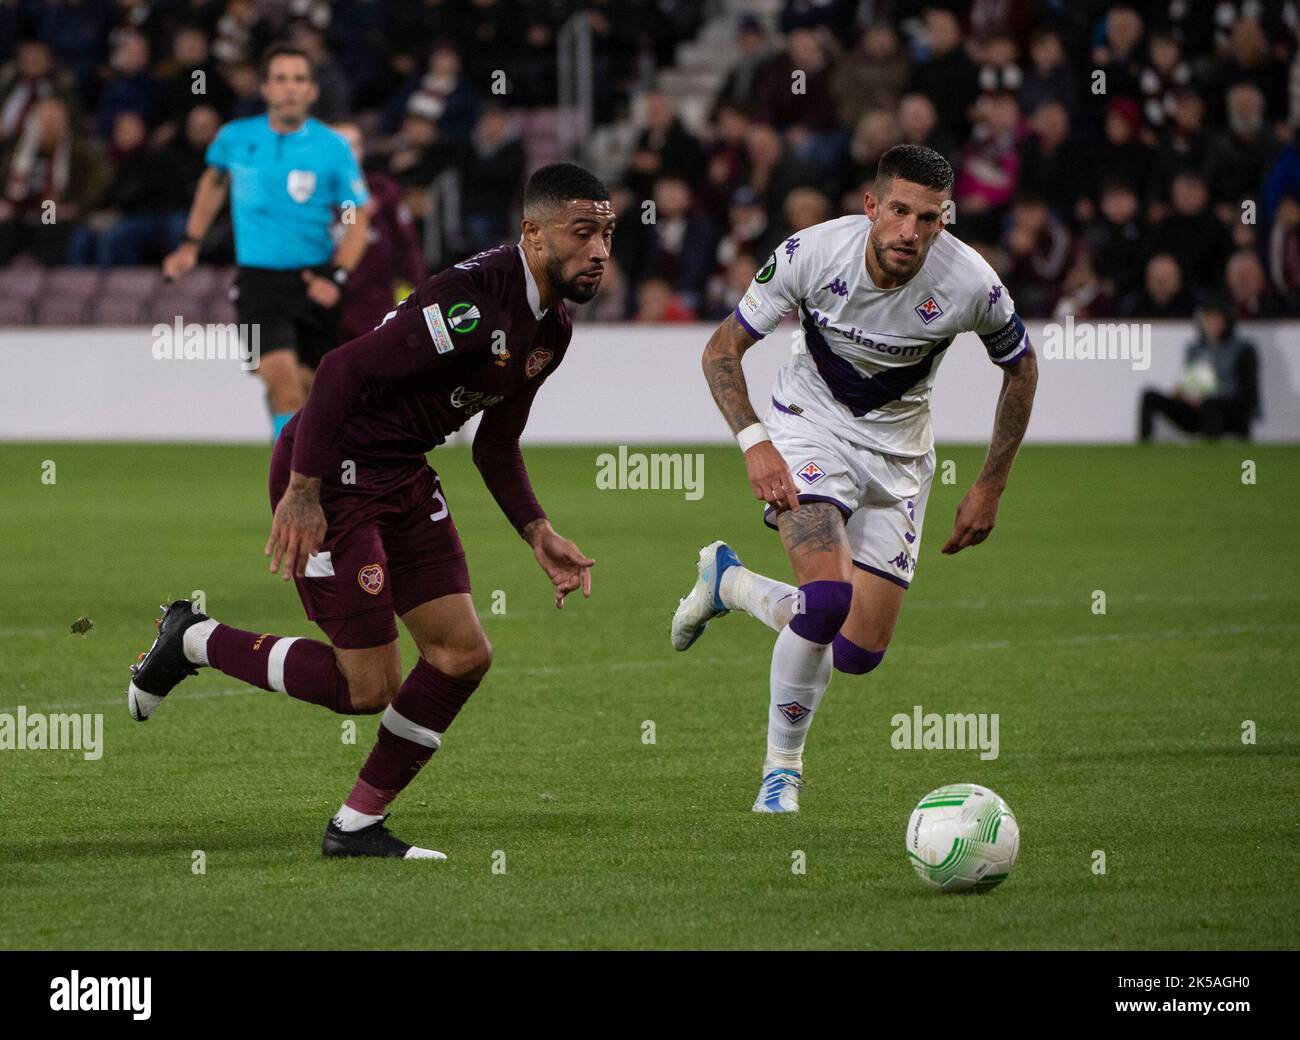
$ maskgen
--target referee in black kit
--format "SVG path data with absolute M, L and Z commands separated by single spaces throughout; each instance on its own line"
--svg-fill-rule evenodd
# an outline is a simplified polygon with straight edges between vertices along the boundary
M 342 287 L 364 253 L 368 235 L 368 188 L 346 139 L 307 113 L 319 94 L 312 63 L 303 50 L 276 44 L 263 57 L 261 92 L 268 109 L 266 114 L 225 124 L 207 150 L 207 168 L 200 180 L 188 218 L 184 242 L 163 261 L 164 275 L 177 280 L 195 266 L 201 241 L 230 191 L 238 268 L 234 297 L 240 325 L 259 326 L 260 374 L 267 393 L 275 439 L 291 416 L 304 404 L 318 360 L 337 343 Z M 330 230 L 336 218 L 342 220 L 346 231 L 335 249 Z

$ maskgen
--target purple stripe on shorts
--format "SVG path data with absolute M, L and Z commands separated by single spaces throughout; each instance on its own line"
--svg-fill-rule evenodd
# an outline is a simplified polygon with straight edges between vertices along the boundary
M 780 402 L 774 397 L 771 398 L 773 404 L 777 410 L 786 414 L 796 415 L 798 414 L 791 409 Z
M 764 338 L 766 334 L 758 332 L 752 326 L 742 315 L 737 307 L 733 312 L 737 320 L 746 330 L 749 334 L 757 340 Z
M 887 580 L 905 589 L 909 588 L 910 582 L 897 576 L 871 566 L 854 560 L 853 565 L 858 568 Z
M 852 510 L 845 504 L 831 497 L 811 494 L 800 494 L 796 496 L 801 505 L 812 502 L 823 502 L 835 505 L 841 512 L 846 522 L 852 516 Z M 771 519 L 775 514 L 774 508 L 769 505 L 765 510 L 762 521 L 769 527 L 776 530 L 777 526 Z

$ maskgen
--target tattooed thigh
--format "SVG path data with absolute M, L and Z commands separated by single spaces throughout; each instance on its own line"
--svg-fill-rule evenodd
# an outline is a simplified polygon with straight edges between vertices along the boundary
M 802 503 L 797 510 L 787 510 L 778 515 L 778 528 L 799 585 L 816 580 L 850 581 L 852 572 L 851 553 L 845 531 L 844 520 L 841 512 L 836 506 L 823 502 Z

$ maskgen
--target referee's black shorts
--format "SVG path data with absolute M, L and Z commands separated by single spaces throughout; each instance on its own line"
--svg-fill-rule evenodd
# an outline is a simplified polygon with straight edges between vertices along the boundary
M 294 349 L 301 363 L 314 370 L 326 352 L 338 344 L 341 303 L 329 308 L 322 307 L 309 298 L 301 270 L 276 270 L 240 266 L 230 292 L 240 325 L 258 326 L 259 352 L 264 355 L 276 350 Z M 326 274 L 326 268 L 320 268 L 317 273 Z

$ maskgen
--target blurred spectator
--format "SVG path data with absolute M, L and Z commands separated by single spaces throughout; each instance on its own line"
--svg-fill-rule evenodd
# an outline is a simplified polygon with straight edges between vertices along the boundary
M 693 210 L 691 190 L 685 180 L 675 175 L 666 175 L 655 181 L 654 188 L 654 219 L 640 243 L 639 255 L 632 259 L 633 268 L 628 272 L 634 282 L 655 278 L 664 280 L 687 307 L 694 307 L 700 302 L 711 270 L 718 237 L 716 228 L 707 217 Z
M 413 116 L 435 123 L 440 138 L 450 142 L 463 142 L 467 140 L 477 119 L 479 104 L 478 94 L 462 73 L 462 61 L 457 48 L 448 41 L 434 45 L 429 53 L 425 69 L 410 76 L 390 105 L 384 124 L 386 130 L 400 125 L 404 116 Z
M 1268 319 L 1278 317 L 1279 307 L 1270 287 L 1264 267 L 1256 253 L 1248 251 L 1237 251 L 1227 261 L 1225 272 L 1225 283 L 1235 318 L 1239 320 Z
M 1046 317 L 1050 315 L 1059 296 L 1071 253 L 1071 235 L 1060 220 L 1055 217 L 1042 198 L 1023 194 L 1012 207 L 1011 222 L 1001 241 L 1011 265 L 1000 273 L 1007 282 L 1016 301 L 1018 313 L 1026 317 Z
M 1120 299 L 1139 283 L 1144 267 L 1148 243 L 1139 200 L 1135 190 L 1125 181 L 1113 181 L 1106 184 L 1102 191 L 1098 216 L 1087 224 L 1084 233 L 1087 248 L 1093 258 L 1096 271 L 1108 284 L 1111 294 Z
M 42 99 L 55 98 L 63 102 L 70 112 L 76 112 L 75 80 L 71 75 L 55 68 L 49 45 L 41 40 L 23 40 L 18 45 L 16 59 L 0 69 L 0 144 L 17 136 Z
M 706 302 L 699 316 L 702 320 L 719 321 L 728 316 L 747 290 L 760 267 L 755 254 L 747 251 L 740 251 L 733 254 L 721 267 L 720 273 L 710 279 Z
M 642 199 L 650 197 L 654 180 L 663 175 L 680 177 L 688 183 L 695 183 L 703 170 L 703 149 L 696 137 L 687 130 L 678 118 L 672 101 L 664 94 L 652 92 L 644 96 L 643 127 L 637 136 L 623 180 L 633 192 Z
M 1286 118 L 1288 106 L 1287 76 L 1285 66 L 1273 60 L 1269 40 L 1255 12 L 1255 16 L 1236 18 L 1229 31 L 1227 53 L 1216 62 L 1205 84 L 1205 93 L 1211 104 L 1210 117 L 1215 123 L 1223 123 L 1228 88 L 1237 83 L 1250 83 L 1259 89 L 1265 101 L 1267 118 L 1276 122 Z
M 725 103 L 718 106 L 714 118 L 711 138 L 705 150 L 705 179 L 697 194 L 697 206 L 716 220 L 723 218 L 732 196 L 744 179 L 746 163 L 745 136 L 750 122 L 734 104 Z
M 971 136 L 963 151 L 953 193 L 959 220 L 964 224 L 963 235 L 995 240 L 997 222 L 1009 206 L 1017 188 L 1020 170 L 1019 144 L 1022 131 L 1018 102 L 1013 92 L 1001 90 L 981 95 L 975 107 L 976 120 Z
M 722 105 L 732 104 L 741 112 L 748 116 L 753 114 L 759 81 L 763 67 L 770 58 L 768 39 L 761 22 L 753 16 L 744 16 L 738 22 L 737 45 L 739 56 L 723 83 L 715 99 L 714 108 L 715 114 Z
M 1165 126 L 1174 111 L 1176 91 L 1192 86 L 1192 71 L 1189 63 L 1184 60 L 1180 43 L 1169 29 L 1152 32 L 1148 42 L 1148 63 L 1141 69 L 1140 78 L 1143 116 L 1147 125 L 1158 130 Z
M 1093 65 L 1104 73 L 1105 92 L 1107 96 L 1133 98 L 1140 96 L 1141 58 L 1141 44 L 1144 32 L 1143 19 L 1135 8 L 1126 4 L 1118 4 L 1110 8 L 1106 15 L 1103 40 L 1093 51 Z
M 727 231 L 719 242 L 716 254 L 718 267 L 724 269 L 730 265 L 736 257 L 747 253 L 757 257 L 765 258 L 781 239 L 780 229 L 771 226 L 762 201 L 749 186 L 741 186 L 734 192 L 727 215 Z
M 1190 317 L 1193 311 L 1194 297 L 1184 286 L 1182 272 L 1176 259 L 1170 255 L 1161 253 L 1151 257 L 1146 263 L 1144 287 L 1131 293 L 1121 304 L 1120 315 L 1127 317 L 1138 317 L 1156 319 Z
M 97 114 L 97 127 L 100 134 L 106 136 L 110 135 L 117 116 L 123 112 L 133 112 L 139 115 L 147 125 L 153 125 L 159 110 L 160 85 L 150 69 L 150 56 L 148 44 L 143 34 L 133 30 L 122 30 L 117 36 L 110 59 L 111 76 L 101 91 Z
M 964 49 L 960 22 L 952 11 L 942 8 L 927 8 L 924 15 L 924 28 L 927 56 L 915 69 L 911 89 L 926 95 L 939 113 L 941 130 L 958 138 L 964 138 L 969 128 L 968 111 L 978 95 L 978 73 L 975 65 Z
M 783 208 L 783 225 L 773 244 L 781 242 L 795 233 L 827 220 L 832 216 L 830 200 L 819 190 L 811 187 L 801 187 L 790 191 Z
M 1088 159 L 1084 148 L 1071 136 L 1069 111 L 1060 101 L 1045 101 L 1033 113 L 1029 121 L 1030 135 L 1022 142 L 1019 184 L 1021 191 L 1045 199 L 1059 219 L 1070 221 L 1076 219 L 1076 203 L 1085 196 L 1088 188 Z
M 22 252 L 29 252 L 44 265 L 62 262 L 72 229 L 101 191 L 110 174 L 107 165 L 89 139 L 74 130 L 67 104 L 53 96 L 39 101 L 18 135 L 0 146 L 0 265 Z
M 1238 222 L 1241 218 L 1240 201 L 1249 198 L 1254 199 L 1278 150 L 1278 144 L 1272 129 L 1266 121 L 1263 95 L 1252 83 L 1237 83 L 1228 90 L 1228 128 L 1215 136 L 1206 163 L 1212 201 L 1223 204 L 1222 218 Z
M 832 171 L 849 136 L 836 119 L 836 102 L 832 89 L 833 64 L 828 49 L 811 29 L 795 29 L 788 34 L 786 50 L 776 56 L 765 66 L 759 85 L 754 113 L 755 118 L 778 128 L 796 155 L 815 164 L 823 171 Z
M 232 97 L 226 112 L 229 119 L 245 118 L 263 113 L 266 106 L 261 94 L 261 78 L 258 65 L 250 60 L 240 60 L 224 66 L 224 76 L 227 87 Z
M 1281 200 L 1270 234 L 1268 246 L 1269 272 L 1273 286 L 1287 312 L 1294 313 L 1300 310 L 1300 198 L 1290 194 Z
M 1104 140 L 1096 156 L 1095 169 L 1104 172 L 1105 179 L 1126 183 L 1141 196 L 1145 194 L 1152 161 L 1151 149 L 1139 139 L 1140 115 L 1137 103 L 1132 98 L 1122 97 L 1108 102 L 1103 125 Z
M 1252 421 L 1260 415 L 1258 357 L 1255 346 L 1237 335 L 1233 318 L 1227 302 L 1215 297 L 1196 311 L 1197 338 L 1186 349 L 1183 373 L 1171 396 L 1148 389 L 1140 402 L 1139 439 L 1145 443 L 1153 437 L 1156 416 L 1163 416 L 1184 432 L 1201 434 L 1214 441 L 1227 432 L 1249 439 Z
M 1024 111 L 1033 112 L 1041 105 L 1051 103 L 1061 104 L 1072 114 L 1078 103 L 1078 93 L 1073 71 L 1068 61 L 1061 38 L 1057 31 L 1049 27 L 1036 29 L 1031 35 L 1029 49 L 1030 62 L 1025 71 L 1023 84 L 1020 89 L 1020 103 Z
M 1225 260 L 1232 247 L 1230 233 L 1210 207 L 1208 191 L 1204 177 L 1196 170 L 1186 170 L 1175 177 L 1171 193 L 1171 212 L 1152 228 L 1150 239 L 1152 251 L 1168 253 L 1178 261 L 1188 285 L 1194 292 L 1221 288 Z
M 526 157 L 520 138 L 517 118 L 499 106 L 491 105 L 484 108 L 469 142 L 456 162 L 460 171 L 464 252 L 468 255 L 497 245 L 517 234 L 517 201 L 521 193 Z
M 115 122 L 110 152 L 115 167 L 112 179 L 82 226 L 75 230 L 69 243 L 68 260 L 72 264 L 135 265 L 158 262 L 182 241 L 190 202 L 205 166 L 206 151 L 221 125 L 215 108 L 200 105 L 188 111 L 183 134 L 160 149 L 148 145 L 144 121 L 137 112 L 123 111 Z
M 918 144 L 927 146 L 950 158 L 955 158 L 957 150 L 956 140 L 948 136 L 939 128 L 938 115 L 933 102 L 925 94 L 914 92 L 905 95 L 900 99 L 897 112 L 901 143 Z
M 883 109 L 893 110 L 908 84 L 910 76 L 910 61 L 892 26 L 885 23 L 870 26 L 862 32 L 852 53 L 835 62 L 830 84 L 830 89 L 835 101 L 838 120 L 841 125 L 854 126 L 864 114 Z
M 325 122 L 333 123 L 344 119 L 351 110 L 352 88 L 340 65 L 327 50 L 325 32 L 304 22 L 297 22 L 289 35 L 289 43 L 305 51 L 312 62 L 319 94 L 310 111 L 313 117 Z
M 666 279 L 659 277 L 651 277 L 640 284 L 637 294 L 638 305 L 634 320 L 638 322 L 657 323 L 689 322 L 695 320 L 695 314 L 691 307 L 674 291 L 671 285 Z
M 1204 123 L 1205 104 L 1199 95 L 1189 87 L 1176 90 L 1172 118 L 1160 135 L 1149 175 L 1148 198 L 1155 200 L 1160 206 L 1169 199 L 1173 180 L 1178 172 L 1188 169 L 1204 172 L 1208 166 L 1212 141 Z
M 191 109 L 201 104 L 213 105 L 219 113 L 225 110 L 231 99 L 229 90 L 217 66 L 211 61 L 208 37 L 198 25 L 186 24 L 179 27 L 174 34 L 170 56 L 161 64 L 159 82 L 160 116 L 175 132 Z
M 1078 320 L 1097 320 L 1112 317 L 1115 311 L 1115 302 L 1112 282 L 1100 274 L 1094 267 L 1094 257 L 1091 251 L 1085 248 L 1077 252 L 1062 284 L 1062 294 L 1054 307 L 1053 318 L 1072 316 Z
M 803 161 L 788 152 L 779 134 L 770 126 L 760 123 L 751 123 L 746 135 L 746 143 L 749 165 L 747 184 L 763 200 L 769 220 L 778 221 L 787 195 L 796 187 L 805 185 L 814 186 L 823 182 L 824 178 L 812 164 Z
M 271 29 L 261 17 L 254 0 L 226 0 L 221 14 L 216 21 L 211 51 L 216 60 L 223 64 L 250 60 L 255 61 L 271 43 Z
M 853 188 L 872 181 L 881 156 L 891 147 L 901 141 L 901 132 L 896 118 L 890 110 L 866 111 L 858 122 L 851 140 L 841 183 L 845 187 Z M 860 212 L 860 205 L 856 205 L 852 212 Z

